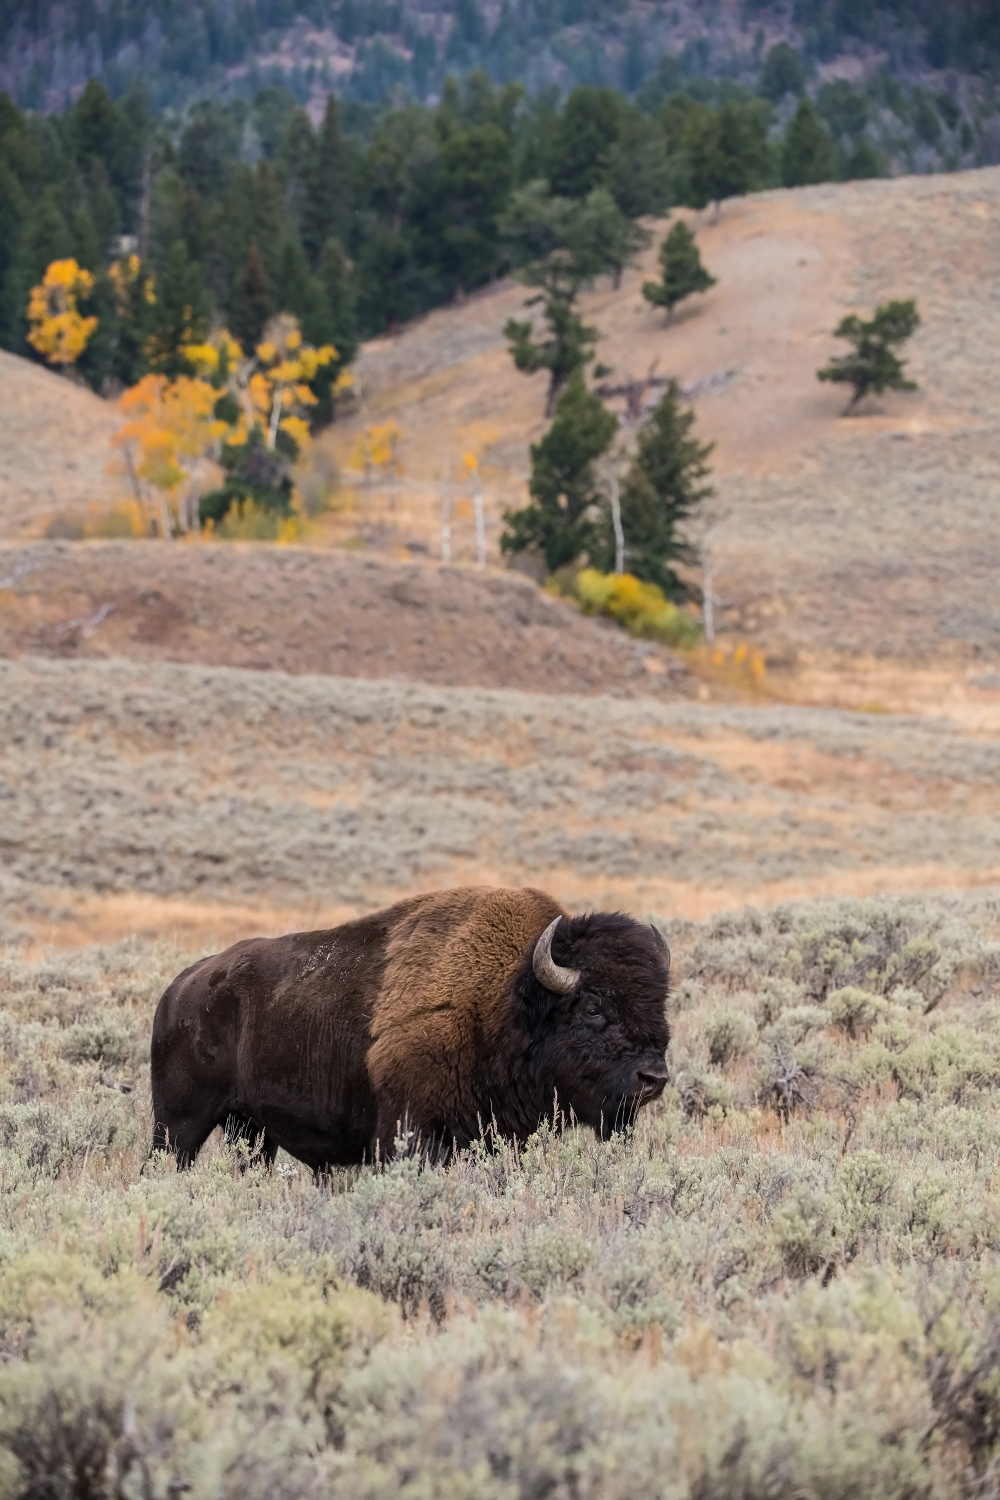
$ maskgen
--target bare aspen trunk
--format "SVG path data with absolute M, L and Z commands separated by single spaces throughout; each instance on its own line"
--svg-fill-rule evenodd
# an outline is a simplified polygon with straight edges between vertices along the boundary
M 145 496 L 142 490 L 135 467 L 131 449 L 125 444 L 123 451 L 126 465 L 135 498 L 140 510 L 143 524 L 147 531 L 152 531 L 151 519 Z
M 284 387 L 280 385 L 274 397 L 268 434 L 268 447 L 272 452 L 275 447 L 283 400 Z
M 481 476 L 477 467 L 473 474 L 474 490 L 474 507 L 477 554 L 477 563 L 480 568 L 484 568 L 486 564 L 486 549 L 484 507 Z
M 703 560 L 703 627 L 706 640 L 709 644 L 713 644 L 715 633 L 713 585 L 713 572 L 711 554 L 706 549 Z
M 609 481 L 612 522 L 615 541 L 615 573 L 620 576 L 624 571 L 624 535 L 621 518 L 619 479 L 617 469 L 612 465 L 610 469 Z
M 158 493 L 160 529 L 163 539 L 168 541 L 172 539 L 172 525 L 166 496 L 163 491 L 159 489 Z
M 441 554 L 443 563 L 451 563 L 451 523 L 452 501 L 452 481 L 451 466 L 449 462 L 442 498 L 442 517 Z

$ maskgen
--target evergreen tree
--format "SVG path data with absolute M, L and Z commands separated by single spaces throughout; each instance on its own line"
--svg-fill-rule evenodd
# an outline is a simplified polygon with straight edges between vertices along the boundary
M 770 172 L 771 153 L 767 143 L 767 129 L 771 110 L 759 100 L 747 102 L 728 101 L 715 111 L 700 109 L 691 113 L 686 124 L 684 143 L 692 206 L 700 208 L 712 203 L 719 207 L 726 198 L 741 195 L 764 184 Z
M 575 310 L 574 304 L 578 289 L 551 264 L 537 269 L 535 284 L 544 287 L 543 296 L 531 301 L 543 301 L 543 318 L 547 328 L 547 335 L 536 341 L 533 322 L 509 319 L 504 329 L 517 370 L 530 374 L 545 368 L 550 373 L 546 399 L 546 416 L 551 416 L 568 381 L 581 371 L 593 355 L 598 330 L 585 324 Z
M 643 282 L 642 294 L 652 305 L 665 307 L 670 321 L 675 306 L 692 294 L 705 291 L 716 284 L 716 280 L 703 266 L 694 236 L 685 221 L 678 220 L 664 239 L 658 253 L 662 279 L 658 282 Z
M 526 255 L 538 256 L 518 274 L 525 284 L 539 289 L 539 295 L 529 300 L 528 306 L 540 304 L 548 335 L 536 340 L 532 321 L 510 319 L 504 329 L 517 368 L 529 374 L 546 368 L 550 375 L 545 415 L 552 416 L 560 393 L 574 370 L 582 369 L 592 356 L 597 331 L 584 324 L 576 310 L 576 298 L 598 275 L 610 273 L 617 283 L 623 266 L 631 262 L 638 248 L 647 241 L 645 231 L 622 216 L 607 188 L 597 188 L 580 201 L 547 195 L 545 184 L 537 181 L 514 194 L 506 213 L 500 219 L 500 229 L 517 260 Z
M 18 236 L 16 258 L 10 278 L 11 322 L 14 348 L 21 352 L 28 352 L 25 337 L 27 328 L 26 311 L 31 287 L 41 281 L 49 263 L 73 255 L 73 240 L 65 218 L 60 208 L 55 188 L 43 192 L 28 211 Z
M 781 178 L 784 186 L 791 187 L 835 180 L 837 173 L 836 153 L 830 136 L 810 101 L 804 98 L 800 103 L 787 129 L 781 152 Z
M 787 43 L 781 42 L 771 48 L 766 57 L 760 80 L 759 92 L 765 97 L 778 105 L 788 94 L 801 95 L 804 88 L 804 78 L 802 65 L 797 52 Z
M 682 535 L 683 524 L 712 491 L 704 482 L 708 472 L 707 461 L 713 446 L 702 444 L 691 434 L 695 413 L 679 408 L 679 387 L 672 381 L 653 413 L 649 425 L 640 433 L 634 458 L 621 485 L 620 502 L 627 570 L 642 580 L 658 585 L 668 599 L 679 601 L 691 596 L 692 588 L 676 573 L 673 563 L 695 561 L 695 551 Z M 610 525 L 605 526 L 601 561 L 609 571 L 615 548 Z
M 871 143 L 866 134 L 861 134 L 844 164 L 843 177 L 847 180 L 861 180 L 878 178 L 884 175 L 885 169 L 884 159 Z
M 247 354 L 251 354 L 259 341 L 266 323 L 276 311 L 266 270 L 256 242 L 252 242 L 245 262 L 237 278 L 233 293 L 231 329 Z
M 569 95 L 555 127 L 550 167 L 547 173 L 554 193 L 570 197 L 582 197 L 608 180 L 608 156 L 617 139 L 625 106 L 623 100 L 608 88 L 580 87 Z
M 308 170 L 304 205 L 302 212 L 302 239 L 312 264 L 316 265 L 325 243 L 332 236 L 343 241 L 350 223 L 352 210 L 349 154 L 341 135 L 339 107 L 334 96 L 330 93 Z
M 207 330 L 209 303 L 206 287 L 199 267 L 190 260 L 184 240 L 177 238 L 170 247 L 163 270 L 156 283 L 156 301 L 151 320 L 152 326 L 147 347 L 147 356 L 150 369 L 173 378 L 188 371 L 187 362 L 179 352 L 184 344 L 203 341 Z
M 888 389 L 907 391 L 917 389 L 916 383 L 905 376 L 905 365 L 894 351 L 919 327 L 920 320 L 915 300 L 893 300 L 878 306 L 872 318 L 866 321 L 855 315 L 846 316 L 834 331 L 836 337 L 845 339 L 853 346 L 850 353 L 835 357 L 816 373 L 821 381 L 851 384 L 854 393 L 844 414 L 849 414 L 866 395 L 873 392 L 879 394 Z
M 617 419 L 586 386 L 581 369 L 575 369 L 560 398 L 553 423 L 541 441 L 531 447 L 530 504 L 519 511 L 506 511 L 501 546 L 505 554 L 533 550 L 542 554 L 550 572 L 575 561 L 600 542 L 600 528 L 593 513 L 600 503 L 592 464 L 607 450 L 617 429 Z

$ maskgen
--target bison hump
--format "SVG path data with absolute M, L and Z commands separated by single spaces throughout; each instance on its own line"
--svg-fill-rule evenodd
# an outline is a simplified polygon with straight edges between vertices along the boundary
M 368 1067 L 376 1093 L 389 1100 L 418 1127 L 436 1125 L 488 1109 L 488 1100 L 476 1098 L 485 1063 L 494 1056 L 509 1018 L 508 993 L 524 954 L 554 917 L 565 914 L 554 899 L 539 890 L 466 887 L 431 894 L 406 904 L 388 940 L 383 981 L 373 1012 Z

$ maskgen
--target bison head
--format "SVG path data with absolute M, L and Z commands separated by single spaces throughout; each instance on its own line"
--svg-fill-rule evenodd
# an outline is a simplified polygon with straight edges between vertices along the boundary
M 604 1137 L 631 1123 L 640 1107 L 661 1094 L 669 1077 L 664 1055 L 670 1038 L 665 1009 L 669 979 L 670 953 L 659 931 L 622 915 L 600 913 L 576 918 L 557 918 L 540 936 L 517 982 L 520 1002 L 527 1012 L 535 1075 L 554 1086 L 561 1105 Z

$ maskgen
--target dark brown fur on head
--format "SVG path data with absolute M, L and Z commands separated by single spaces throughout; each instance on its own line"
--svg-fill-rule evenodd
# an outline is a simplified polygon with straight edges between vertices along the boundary
M 528 954 L 513 985 L 513 993 L 535 1036 L 539 1078 L 554 1078 L 562 1105 L 604 1137 L 633 1120 L 639 1106 L 662 1093 L 668 1077 L 664 1058 L 670 1037 L 664 1008 L 669 980 L 669 953 L 659 932 L 622 914 L 594 913 L 561 921 L 554 936 L 552 956 L 560 966 L 579 971 L 580 979 L 571 994 L 558 996 L 537 982 Z

